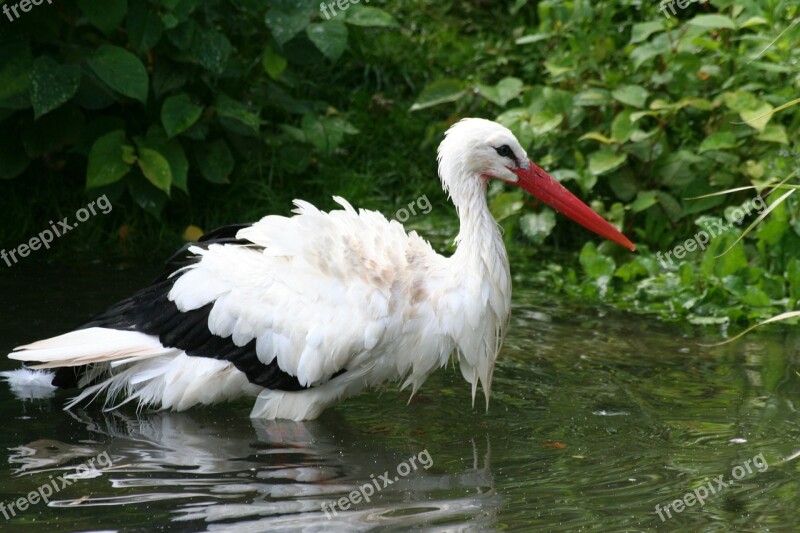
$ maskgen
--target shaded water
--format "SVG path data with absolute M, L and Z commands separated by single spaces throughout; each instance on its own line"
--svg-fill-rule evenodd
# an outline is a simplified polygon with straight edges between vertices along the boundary
M 800 448 L 800 379 L 798 372 L 799 335 L 779 330 L 755 334 L 731 346 L 709 350 L 697 344 L 716 339 L 716 333 L 590 307 L 565 306 L 516 280 L 513 322 L 495 377 L 490 413 L 470 406 L 470 387 L 453 368 L 435 372 L 411 403 L 395 386 L 351 399 L 311 423 L 249 420 L 250 401 L 176 413 L 102 412 L 97 406 L 71 413 L 60 410 L 68 394 L 60 393 L 48 400 L 22 402 L 0 383 L 0 408 L 5 430 L 0 434 L 0 499 L 5 505 L 65 474 L 69 483 L 47 504 L 40 502 L 6 520 L 0 513 L 0 530 L 88 531 L 92 530 L 249 531 L 465 530 L 630 531 L 642 530 L 794 531 L 800 514 L 799 460 L 793 458 Z M 6 353 L 13 345 L 63 332 L 149 280 L 155 270 L 115 270 L 99 266 L 77 270 L 16 268 L 0 280 L 6 316 L 0 327 L 0 351 Z M 361 501 L 327 519 L 321 504 L 333 502 L 370 482 L 381 487 L 367 502 Z M 710 482 L 713 489 L 702 506 L 696 503 L 661 520 L 655 510 Z M 78 466 L 106 452 L 112 466 L 88 472 Z M 6 359 L 0 369 L 16 367 Z M 712 481 L 721 475 L 726 487 Z

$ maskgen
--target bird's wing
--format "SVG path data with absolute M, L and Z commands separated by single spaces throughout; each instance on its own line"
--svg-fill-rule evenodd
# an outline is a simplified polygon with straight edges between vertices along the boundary
M 403 298 L 394 298 L 408 282 L 409 263 L 420 254 L 435 254 L 428 244 L 414 234 L 407 235 L 400 224 L 372 211 L 356 212 L 344 199 L 334 198 L 344 209 L 324 213 L 306 202 L 297 201 L 294 217 L 268 216 L 254 224 L 231 231 L 222 230 L 188 248 L 188 263 L 172 258 L 177 270 L 89 323 L 85 327 L 107 327 L 140 331 L 158 336 L 163 346 L 183 349 L 187 354 L 229 360 L 247 375 L 250 381 L 270 389 L 299 390 L 326 382 L 383 341 L 392 313 L 402 314 L 403 310 L 390 308 Z
M 376 347 L 381 341 L 389 323 L 394 290 L 404 282 L 409 269 L 407 254 L 411 240 L 398 222 L 390 222 L 380 213 L 368 211 L 357 212 L 342 198 L 334 198 L 344 209 L 324 213 L 306 202 L 296 201 L 295 217 L 269 216 L 237 233 L 237 237 L 253 245 L 217 245 L 189 249 L 202 259 L 183 270 L 168 296 L 182 313 L 208 308 L 208 329 L 214 336 L 231 339 L 237 347 L 255 341 L 255 355 L 262 365 L 277 364 L 281 371 L 295 377 L 302 388 L 328 381 L 356 357 Z

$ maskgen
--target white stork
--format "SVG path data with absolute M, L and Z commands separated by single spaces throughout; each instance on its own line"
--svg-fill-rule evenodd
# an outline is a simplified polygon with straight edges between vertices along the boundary
M 355 210 L 344 198 L 333 198 L 343 209 L 325 212 L 297 199 L 293 217 L 267 216 L 255 223 L 221 228 L 186 246 L 169 261 L 167 272 L 152 285 L 110 308 L 75 331 L 16 348 L 8 357 L 27 363 L 30 367 L 10 373 L 11 382 L 30 381 L 32 369 L 55 369 L 37 373 L 54 386 L 82 388 L 81 392 L 66 405 L 66 409 L 101 394 L 110 409 L 128 402 L 177 411 L 247 395 L 257 396 L 251 417 L 303 420 L 316 418 L 331 405 L 366 388 L 399 379 L 414 393 L 437 367 L 443 367 L 455 352 L 463 375 L 472 386 L 473 406 L 479 381 L 488 405 L 494 368 L 510 316 L 511 284 L 508 259 L 500 231 L 487 206 L 487 181 L 495 178 L 519 187 L 598 234 L 634 251 L 635 245 L 531 161 L 511 131 L 489 120 L 463 119 L 448 130 L 438 150 L 439 175 L 458 212 L 460 224 L 456 251 L 449 257 L 439 256 L 425 240 L 375 211 Z

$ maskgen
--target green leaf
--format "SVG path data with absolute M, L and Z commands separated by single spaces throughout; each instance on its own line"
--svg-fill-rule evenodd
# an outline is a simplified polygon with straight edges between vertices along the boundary
M 478 91 L 483 97 L 500 106 L 505 106 L 507 102 L 517 97 L 520 93 L 524 84 L 520 79 L 512 77 L 506 77 L 493 86 L 489 86 L 481 84 L 477 84 Z
M 590 241 L 585 244 L 581 250 L 579 257 L 580 263 L 586 275 L 593 279 L 599 279 L 605 277 L 609 278 L 613 275 L 616 268 L 614 260 L 597 252 L 597 249 L 594 243 Z
M 204 68 L 217 75 L 221 75 L 224 71 L 228 61 L 234 49 L 227 37 L 223 34 L 217 31 L 212 30 L 196 31 L 192 41 L 192 50 L 196 59 Z
M 101 2 L 94 0 L 78 0 L 78 5 L 81 10 L 93 25 L 100 29 L 104 34 L 109 34 L 120 25 L 126 14 L 128 9 L 127 0 L 104 0 Z
M 200 39 L 202 39 L 203 29 L 193 19 L 185 23 L 178 26 L 167 33 L 168 40 L 179 50 L 183 52 L 191 52 L 193 46 Z M 199 37 L 195 37 L 199 34 Z
M 146 137 L 146 144 L 157 151 L 166 158 L 169 164 L 172 177 L 172 186 L 184 191 L 188 194 L 187 182 L 189 165 L 183 147 L 178 139 L 168 140 L 164 129 L 159 126 L 155 125 L 148 129 Z
M 534 242 L 540 244 L 549 236 L 556 224 L 556 219 L 555 212 L 550 209 L 546 209 L 539 213 L 527 213 L 520 218 L 520 228 L 523 234 Z
M 148 94 L 148 76 L 144 66 L 138 58 L 129 52 L 119 47 L 108 45 L 101 45 L 88 61 L 88 65 L 102 81 L 115 91 L 121 94 L 136 99 L 145 104 Z
M 656 111 L 664 110 L 677 111 L 686 107 L 693 107 L 707 111 L 711 110 L 713 106 L 711 102 L 702 98 L 697 98 L 690 97 L 686 98 L 683 98 L 677 102 L 672 103 L 662 99 L 656 99 L 652 101 L 649 107 L 651 110 Z
M 763 291 L 756 287 L 752 286 L 748 286 L 745 290 L 745 294 L 740 299 L 744 304 L 753 307 L 769 307 L 771 304 L 771 300 Z
M 654 33 L 662 31 L 665 29 L 665 25 L 663 21 L 650 21 L 652 22 L 635 23 L 632 28 L 630 44 L 634 44 L 645 40 Z
M 661 208 L 664 210 L 671 222 L 675 223 L 687 214 L 680 203 L 671 195 L 663 191 L 656 191 L 656 197 Z
M 616 88 L 612 93 L 612 97 L 622 103 L 639 108 L 644 108 L 649 93 L 645 88 L 638 85 L 627 85 Z
M 627 153 L 615 153 L 614 151 L 607 149 L 602 149 L 592 153 L 589 157 L 588 168 L 593 175 L 598 176 L 613 171 L 622 165 L 627 159 Z
M 782 276 L 778 276 L 765 273 L 759 279 L 757 287 L 765 295 L 771 300 L 778 300 L 783 298 L 786 294 L 785 287 L 787 280 Z M 776 302 L 770 301 L 770 305 Z
M 554 130 L 563 122 L 564 115 L 560 114 L 556 114 L 548 110 L 531 113 L 529 120 L 532 127 L 534 135 L 539 136 Z
M 161 38 L 164 28 L 161 19 L 156 11 L 147 0 L 132 0 L 132 4 L 126 20 L 126 27 L 131 45 L 135 48 L 137 52 L 143 53 L 156 45 Z
M 340 57 L 346 48 L 347 42 L 348 30 L 344 23 L 336 21 L 330 21 L 319 24 L 309 24 L 306 28 L 306 33 L 309 39 L 325 56 L 334 61 Z
M 515 40 L 515 44 L 518 45 L 532 44 L 538 42 L 548 39 L 552 37 L 552 33 L 537 33 L 535 34 L 531 34 L 525 35 Z
M 573 101 L 574 105 L 579 106 L 605 106 L 609 101 L 609 94 L 607 91 L 598 89 L 589 89 L 579 93 L 574 96 Z
M 57 108 L 71 99 L 77 91 L 80 84 L 81 72 L 78 68 L 70 66 L 62 66 L 52 59 L 46 56 L 41 56 L 35 61 L 30 83 L 31 101 L 36 119 Z
M 626 283 L 635 279 L 646 277 L 648 274 L 648 270 L 643 263 L 642 257 L 638 257 L 633 260 L 620 266 L 615 272 L 614 277 L 622 279 Z
M 142 172 L 149 182 L 168 195 L 172 184 L 172 174 L 170 165 L 166 157 L 154 148 L 141 144 L 138 146 L 138 164 Z
M 201 173 L 205 179 L 211 182 L 220 184 L 229 183 L 229 177 L 233 169 L 235 164 L 233 156 L 226 142 L 220 139 L 211 143 L 202 149 L 198 150 L 195 154 L 196 159 Z
M 349 123 L 338 117 L 319 117 L 310 113 L 303 116 L 302 128 L 306 141 L 313 145 L 325 154 L 331 154 L 341 143 L 345 134 L 358 133 Z
M 740 29 L 748 28 L 753 26 L 762 25 L 768 25 L 769 23 L 765 18 L 758 16 L 754 16 L 749 18 L 739 25 Z
M 767 124 L 774 115 L 770 112 L 773 110 L 773 106 L 765 102 L 761 102 L 759 106 L 750 109 L 742 110 L 740 113 L 741 118 L 746 124 L 760 132 L 764 131 Z
M 566 59 L 561 59 L 560 61 L 550 60 L 544 61 L 544 65 L 550 75 L 554 77 L 558 77 L 569 72 L 574 71 L 575 67 L 572 63 L 568 63 Z
M 442 79 L 434 82 L 425 87 L 412 106 L 409 111 L 415 111 L 424 109 L 445 103 L 453 102 L 461 98 L 466 93 L 459 81 L 454 79 Z
M 616 116 L 612 122 L 611 131 L 613 140 L 619 143 L 627 142 L 631 137 L 636 129 L 635 124 L 630 120 L 633 112 L 629 109 L 625 109 Z
M 707 164 L 708 160 L 702 156 L 696 155 L 684 149 L 673 152 L 661 160 L 653 169 L 652 176 L 657 179 L 661 184 L 671 188 L 680 187 L 682 188 L 690 184 L 695 178 L 696 173 L 691 170 L 691 165 Z M 708 177 L 703 181 L 708 182 Z M 703 187 L 703 191 L 707 190 Z
M 172 185 L 177 188 L 188 194 L 188 169 L 189 165 L 183 148 L 178 139 L 174 139 L 164 145 L 160 146 L 159 150 L 169 163 L 170 168 L 172 175 Z
M 597 182 L 597 177 L 586 171 L 576 172 L 563 169 L 553 170 L 551 174 L 557 181 L 562 182 L 569 179 L 574 179 L 579 185 L 584 193 L 587 194 L 593 189 Z
M 606 136 L 599 132 L 593 131 L 594 132 L 589 132 L 583 135 L 578 139 L 579 141 L 583 140 L 587 140 L 589 139 L 598 141 L 608 145 L 614 142 L 611 138 L 606 137 Z
M 629 154 L 644 162 L 651 162 L 659 158 L 663 154 L 664 145 L 654 142 L 643 141 L 641 142 L 625 144 L 623 151 Z
M 751 110 L 756 108 L 761 104 L 753 93 L 745 90 L 739 90 L 737 91 L 723 93 L 722 99 L 726 106 L 735 112 L 739 113 L 745 110 Z
M 718 150 L 734 148 L 736 147 L 736 139 L 733 133 L 728 131 L 717 132 L 705 138 L 702 142 L 698 149 L 698 153 L 702 153 L 711 150 Z
M 666 32 L 661 34 L 633 49 L 630 53 L 630 57 L 633 62 L 634 71 L 652 58 L 661 56 L 670 52 L 671 44 Z
M 631 205 L 631 210 L 635 213 L 643 211 L 657 204 L 658 202 L 656 195 L 656 191 L 640 191 L 637 196 L 637 197 Z
M 763 141 L 780 143 L 781 144 L 789 144 L 788 138 L 785 129 L 783 125 L 767 125 L 758 136 L 757 139 Z
M 698 27 L 708 29 L 719 29 L 723 28 L 732 29 L 736 29 L 736 26 L 732 19 L 726 16 L 717 14 L 708 14 L 704 15 L 698 15 L 688 21 L 688 24 Z
M 161 114 L 161 120 L 168 137 L 172 138 L 191 127 L 198 120 L 202 113 L 203 107 L 192 102 L 189 96 L 185 92 L 177 95 L 167 98 L 162 105 Z
M 274 39 L 280 45 L 285 44 L 306 27 L 309 23 L 311 17 L 319 8 L 310 3 L 298 2 L 292 5 L 275 5 L 266 13 L 264 21 L 270 30 Z
M 222 94 L 220 94 L 216 102 L 216 112 L 224 126 L 238 134 L 258 136 L 260 127 L 260 118 L 258 114 L 250 111 L 247 106 Z
M 518 213 L 524 205 L 523 197 L 521 191 L 516 190 L 509 192 L 503 192 L 491 198 L 489 206 L 493 218 L 498 222 Z
M 380 8 L 363 6 L 351 6 L 347 12 L 347 16 L 345 22 L 352 25 L 368 27 L 394 27 L 398 25 L 395 19 L 387 12 Z
M 265 71 L 273 80 L 278 80 L 285 69 L 287 65 L 287 60 L 276 52 L 272 47 L 268 46 L 265 50 L 262 56 L 262 65 Z
M 133 147 L 127 143 L 124 130 L 116 130 L 98 138 L 94 143 L 90 151 L 88 160 L 86 188 L 89 189 L 114 183 L 118 181 L 128 174 L 131 165 L 135 160 Z
M 749 176 L 755 180 L 759 180 L 763 178 L 765 171 L 764 164 L 758 161 L 752 160 L 747 160 L 745 163 L 745 170 Z
M 655 135 L 660 131 L 658 127 L 656 127 L 649 131 L 644 131 L 636 129 L 632 132 L 629 140 L 634 143 L 638 143 L 642 141 L 646 141 Z

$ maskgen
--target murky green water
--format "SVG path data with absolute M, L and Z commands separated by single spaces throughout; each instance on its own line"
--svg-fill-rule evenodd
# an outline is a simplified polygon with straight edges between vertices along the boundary
M 435 373 L 411 403 L 393 387 L 360 395 L 310 423 L 251 421 L 249 401 L 180 413 L 101 412 L 98 407 L 71 413 L 60 410 L 67 395 L 27 403 L 15 399 L 5 384 L 0 384 L 0 409 L 4 427 L 0 437 L 0 500 L 5 506 L 57 479 L 49 505 L 40 501 L 6 520 L 0 513 L 0 530 L 75 531 L 109 530 L 230 531 L 487 530 L 600 531 L 679 530 L 791 531 L 800 523 L 799 461 L 793 458 L 800 448 L 799 336 L 776 329 L 724 348 L 703 348 L 697 343 L 715 340 L 715 333 L 589 307 L 564 307 L 545 294 L 524 289 L 517 280 L 513 325 L 495 376 L 493 401 L 488 415 L 470 406 L 469 387 L 452 367 Z M 77 271 L 17 267 L 0 278 L 5 315 L 0 327 L 0 351 L 6 353 L 13 345 L 65 331 L 149 279 L 154 270 L 115 270 L 98 266 Z M 321 508 L 366 485 L 377 487 L 367 503 L 363 498 L 328 519 Z M 99 471 L 78 467 L 91 459 L 104 463 Z M 672 505 L 662 521 L 654 509 Z M 686 493 L 701 495 L 708 493 L 702 506 Z M 0 369 L 16 367 L 6 359 Z

